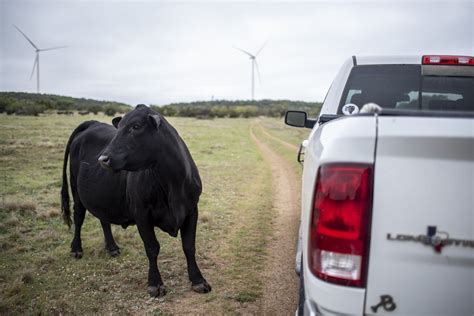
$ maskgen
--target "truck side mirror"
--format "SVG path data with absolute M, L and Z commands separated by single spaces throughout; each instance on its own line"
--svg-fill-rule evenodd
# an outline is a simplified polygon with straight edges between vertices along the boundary
M 285 118 L 285 124 L 288 125 L 297 127 L 301 127 L 312 128 L 316 124 L 316 120 L 314 119 L 308 118 L 308 114 L 305 113 L 307 112 L 299 111 L 286 111 Z
M 302 111 L 287 111 L 285 117 L 285 124 L 290 125 L 288 126 L 300 127 L 313 128 L 316 122 L 316 120 L 307 118 L 307 113 Z
M 307 116 L 306 112 L 298 111 L 287 111 L 285 117 L 285 124 L 296 127 L 305 127 L 305 124 Z

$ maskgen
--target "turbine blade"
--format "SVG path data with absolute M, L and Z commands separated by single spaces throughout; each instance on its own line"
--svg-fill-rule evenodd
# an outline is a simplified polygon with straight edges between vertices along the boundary
M 268 42 L 268 40 L 266 40 L 264 44 L 262 46 L 257 52 L 255 55 L 255 57 L 258 56 L 259 53 L 261 52 Z
M 35 58 L 35 60 L 32 71 L 30 76 L 30 80 L 32 79 L 34 72 L 37 66 L 38 60 L 38 53 Z
M 26 34 L 21 31 L 17 26 L 13 24 L 13 25 L 27 40 L 34 48 L 38 50 L 38 48 L 26 35 Z
M 250 53 L 242 49 L 238 48 L 234 46 L 234 48 L 246 54 L 252 58 L 256 57 L 254 56 Z
M 257 71 L 257 74 L 260 86 L 262 84 L 261 79 L 260 73 L 257 61 L 255 58 L 254 61 L 255 67 Z
M 56 47 L 52 47 L 44 49 L 39 49 L 39 51 L 46 51 L 60 49 L 69 47 L 67 46 L 58 46 Z

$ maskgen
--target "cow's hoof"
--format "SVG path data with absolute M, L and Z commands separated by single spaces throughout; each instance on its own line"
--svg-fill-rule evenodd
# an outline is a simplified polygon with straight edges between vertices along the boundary
M 166 293 L 166 289 L 164 285 L 160 285 L 158 286 L 149 286 L 148 288 L 148 292 L 151 297 L 163 297 Z
M 108 250 L 108 251 L 110 255 L 110 256 L 114 257 L 118 257 L 121 253 L 120 248 L 119 248 L 112 250 Z
M 204 282 L 199 284 L 193 285 L 192 286 L 192 290 L 198 293 L 203 294 L 211 292 L 212 288 L 211 288 L 210 284 L 208 284 L 205 280 Z
M 78 259 L 82 258 L 83 254 L 83 252 L 81 251 L 71 251 L 70 256 L 71 254 L 71 257 Z

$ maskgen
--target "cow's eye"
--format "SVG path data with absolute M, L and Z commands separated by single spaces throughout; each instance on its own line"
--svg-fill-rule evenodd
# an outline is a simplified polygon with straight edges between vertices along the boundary
M 132 129 L 137 130 L 140 128 L 140 125 L 136 124 L 135 123 L 132 127 Z

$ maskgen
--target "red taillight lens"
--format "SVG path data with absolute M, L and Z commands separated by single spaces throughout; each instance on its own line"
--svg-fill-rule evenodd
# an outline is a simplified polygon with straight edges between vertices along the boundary
M 321 166 L 318 172 L 315 188 L 313 210 L 310 229 L 309 254 L 309 263 L 310 269 L 317 277 L 326 281 L 345 285 L 361 287 L 365 286 L 365 281 L 368 245 L 369 239 L 369 229 L 372 194 L 372 169 L 371 165 L 347 164 L 331 164 Z
M 426 65 L 430 64 L 431 65 L 474 65 L 474 57 L 466 56 L 454 56 L 434 55 L 426 55 L 422 57 L 422 64 Z

